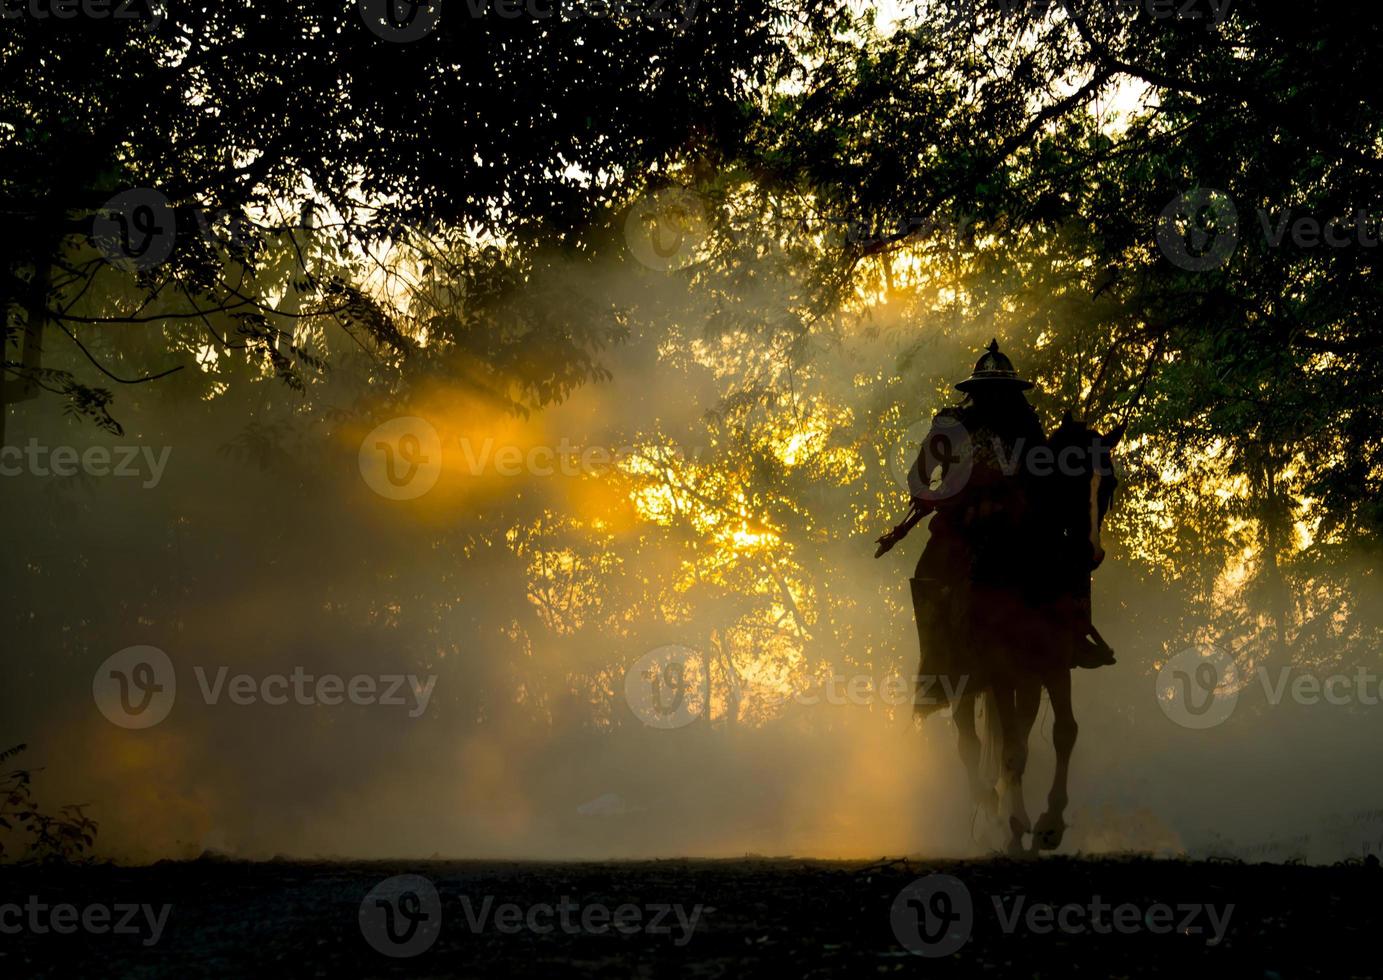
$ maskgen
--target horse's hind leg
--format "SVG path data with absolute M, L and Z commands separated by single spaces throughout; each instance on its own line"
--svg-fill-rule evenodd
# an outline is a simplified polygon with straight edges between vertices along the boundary
M 965 693 L 954 699 L 952 715 L 957 730 L 959 751 L 967 772 L 971 797 L 976 806 L 989 813 L 994 813 L 997 808 L 997 798 L 993 784 L 987 785 L 981 771 L 981 743 L 976 731 L 976 713 L 977 693 Z
M 1064 668 L 1052 673 L 1046 683 L 1054 713 L 1053 740 L 1056 753 L 1056 768 L 1046 810 L 1039 819 L 1034 829 L 1034 848 L 1050 851 L 1060 846 L 1066 827 L 1064 823 L 1064 811 L 1068 803 L 1067 788 L 1069 765 L 1078 730 L 1072 707 L 1070 672 Z

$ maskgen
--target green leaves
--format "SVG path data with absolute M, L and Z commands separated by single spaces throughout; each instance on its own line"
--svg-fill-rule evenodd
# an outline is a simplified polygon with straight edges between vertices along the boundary
M 0 829 L 28 835 L 21 859 L 40 863 L 79 861 L 93 845 L 98 828 L 98 824 L 84 813 L 85 805 L 67 804 L 60 807 L 55 815 L 40 810 L 33 800 L 31 790 L 32 773 L 28 770 L 15 770 L 0 776 Z M 0 752 L 0 762 L 7 761 L 28 748 L 22 743 Z M 8 856 L 6 838 L 0 838 L 0 862 Z

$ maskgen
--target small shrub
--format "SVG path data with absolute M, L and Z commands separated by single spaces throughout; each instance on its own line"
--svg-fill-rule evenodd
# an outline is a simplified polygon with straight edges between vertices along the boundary
M 0 774 L 0 833 L 0 861 L 11 860 L 44 863 L 62 862 L 73 863 L 86 859 L 99 827 L 84 811 L 85 804 L 69 804 L 61 806 L 55 813 L 41 811 L 33 797 L 31 785 L 33 770 L 15 769 Z M 0 763 L 6 763 L 26 749 L 25 743 L 0 752 Z M 17 837 L 23 842 L 23 851 L 18 857 L 6 846 L 14 844 Z

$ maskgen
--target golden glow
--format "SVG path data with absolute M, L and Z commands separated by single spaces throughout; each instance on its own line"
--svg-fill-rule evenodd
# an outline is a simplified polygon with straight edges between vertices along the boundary
M 818 354 L 820 363 L 788 354 L 793 341 L 744 330 L 705 333 L 674 326 L 653 341 L 659 380 L 643 384 L 697 394 L 706 408 L 667 428 L 651 409 L 631 428 L 624 400 L 651 394 L 589 384 L 568 401 L 521 418 L 500 401 L 459 386 L 439 386 L 422 392 L 411 410 L 433 422 L 449 447 L 438 491 L 397 511 L 411 518 L 447 523 L 519 494 L 541 503 L 537 517 L 504 533 L 506 544 L 524 559 L 528 601 L 547 636 L 555 641 L 593 635 L 610 642 L 637 636 L 650 620 L 705 657 L 702 668 L 712 687 L 707 709 L 713 720 L 755 724 L 783 714 L 791 694 L 848 662 L 876 677 L 916 655 L 906 630 L 869 631 L 859 621 L 908 622 L 912 615 L 898 595 L 837 587 L 823 547 L 880 531 L 898 518 L 907 494 L 880 463 L 889 439 L 942 403 L 920 406 L 897 374 L 899 353 L 930 342 L 909 320 L 920 310 L 960 323 L 973 311 L 961 257 L 936 255 L 937 241 L 949 233 L 940 221 L 900 247 L 859 263 L 836 349 Z M 1320 517 L 1301 489 L 1321 463 L 1300 458 L 1282 459 L 1272 474 L 1290 512 L 1274 556 L 1264 554 L 1265 530 L 1250 514 L 1259 489 L 1222 439 L 1188 445 L 1144 436 L 1125 440 L 1119 450 L 1123 486 L 1101 543 L 1120 559 L 1166 581 L 1197 580 L 1208 619 L 1240 613 L 1267 565 L 1317 545 Z M 613 649 L 602 663 L 571 664 L 569 682 L 602 711 L 618 683 L 629 651 Z M 555 475 L 533 471 L 531 459 L 564 442 L 577 450 L 594 447 L 609 451 L 606 466 Z M 517 475 L 498 472 L 495 453 L 506 447 L 526 460 Z M 1048 328 L 1028 342 L 1040 351 L 1064 342 Z M 1005 309 L 1020 317 L 1028 300 L 1016 296 Z M 1072 385 L 1083 397 L 1091 392 L 1091 377 Z M 818 636 L 843 645 L 813 647 Z

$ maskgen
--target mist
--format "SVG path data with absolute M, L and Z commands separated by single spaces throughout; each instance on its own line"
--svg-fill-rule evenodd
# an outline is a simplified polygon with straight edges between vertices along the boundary
M 635 312 L 627 340 L 599 354 L 610 375 L 545 408 L 512 412 L 474 384 L 435 376 L 400 399 L 380 397 L 347 349 L 331 352 L 341 365 L 297 394 L 271 378 L 190 399 L 176 382 L 120 395 L 121 436 L 32 406 L 11 417 L 10 442 L 129 456 L 128 474 L 39 475 L 30 462 L 2 485 L 15 520 L 4 560 L 7 621 L 0 742 L 28 742 L 37 796 L 48 804 L 83 803 L 100 825 L 97 854 L 129 863 L 198 856 L 608 858 L 761 854 L 836 857 L 981 855 L 997 845 L 970 805 L 949 716 L 917 724 L 885 681 L 912 676 L 918 647 L 906 585 L 926 528 L 876 562 L 871 541 L 903 513 L 906 431 L 946 404 L 948 388 L 1001 323 L 955 324 L 914 304 L 886 302 L 784 357 L 782 338 L 722 325 L 705 281 L 624 261 L 581 279 L 581 292 Z M 1374 774 L 1379 714 L 1365 703 L 1271 703 L 1256 679 L 1246 684 L 1230 718 L 1206 731 L 1176 725 L 1157 703 L 1157 668 L 1191 643 L 1219 639 L 1200 583 L 1223 572 L 1209 548 L 1199 569 L 1157 567 L 1124 546 L 1140 502 L 1159 499 L 1158 470 L 1147 442 L 1134 442 L 1116 459 L 1126 482 L 1105 532 L 1109 558 L 1095 576 L 1094 617 L 1120 662 L 1073 678 L 1078 723 L 1066 852 L 1186 854 L 1326 862 L 1380 850 L 1383 804 Z M 164 721 L 139 730 L 111 723 L 92 694 L 107 658 L 138 644 L 164 651 L 176 674 L 176 700 Z M 413 499 L 393 499 L 371 463 L 368 433 L 396 418 L 426 419 L 441 451 L 435 485 Z M 627 674 L 664 647 L 690 655 L 688 712 L 675 727 L 654 727 L 627 695 Z M 1052 775 L 1051 711 L 1043 705 L 1024 786 L 1039 813 Z M 1039 392 L 1039 408 L 1049 427 L 1069 404 Z M 1342 648 L 1340 661 L 1311 667 L 1321 677 L 1361 662 Z M 324 674 L 342 679 L 333 699 L 312 685 Z

